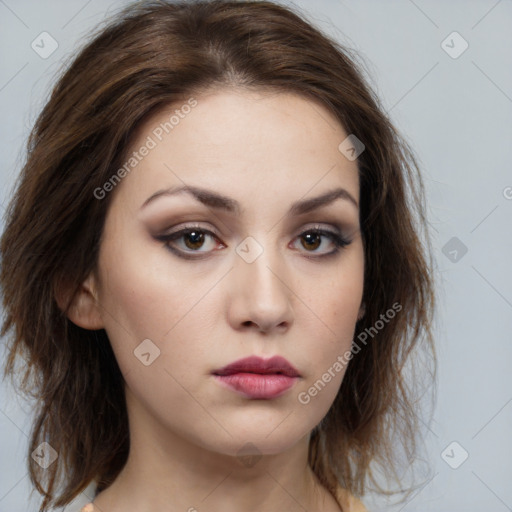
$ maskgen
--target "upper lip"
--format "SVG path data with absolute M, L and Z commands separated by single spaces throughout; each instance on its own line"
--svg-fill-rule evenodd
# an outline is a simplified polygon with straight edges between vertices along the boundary
M 214 375 L 221 376 L 226 376 L 238 373 L 273 374 L 280 374 L 292 377 L 300 377 L 299 372 L 284 358 L 280 356 L 276 356 L 266 359 L 256 356 L 252 356 L 238 360 L 212 372 Z

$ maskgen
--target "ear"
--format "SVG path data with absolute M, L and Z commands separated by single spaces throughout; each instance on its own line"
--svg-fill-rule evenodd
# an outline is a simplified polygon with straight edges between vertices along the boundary
M 361 303 L 361 304 L 357 318 L 357 321 L 360 321 L 364 316 L 366 312 L 366 306 L 364 302 Z
M 59 307 L 73 323 L 85 329 L 92 330 L 104 329 L 104 325 L 100 310 L 97 291 L 96 290 L 96 279 L 92 271 L 87 278 L 82 282 L 79 289 L 70 300 L 70 296 L 71 290 L 64 285 L 59 285 L 55 290 L 55 298 Z

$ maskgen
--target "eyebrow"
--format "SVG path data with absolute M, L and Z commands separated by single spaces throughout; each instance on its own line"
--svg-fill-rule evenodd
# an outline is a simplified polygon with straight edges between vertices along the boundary
M 233 199 L 210 190 L 195 186 L 185 185 L 157 191 L 148 198 L 142 205 L 140 209 L 142 209 L 159 197 L 180 195 L 185 193 L 190 195 L 206 206 L 215 209 L 224 210 L 239 216 L 241 215 L 242 209 L 240 203 Z M 337 188 L 318 196 L 311 198 L 294 202 L 290 208 L 288 214 L 290 216 L 299 215 L 307 213 L 327 205 L 338 199 L 346 200 L 350 202 L 357 208 L 359 208 L 358 202 L 345 188 Z

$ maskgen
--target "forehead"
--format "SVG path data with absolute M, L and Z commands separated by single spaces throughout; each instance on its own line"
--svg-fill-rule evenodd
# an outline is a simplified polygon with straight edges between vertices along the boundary
M 194 185 L 221 191 L 242 200 L 286 195 L 305 196 L 310 189 L 317 193 L 323 192 L 330 187 L 342 185 L 357 199 L 359 195 L 359 184 L 357 162 L 348 160 L 337 148 L 348 134 L 332 114 L 320 104 L 293 93 L 237 90 L 220 90 L 206 94 L 194 96 L 163 108 L 139 127 L 126 156 L 129 172 L 121 184 L 123 199 L 140 204 L 159 189 L 175 186 Z

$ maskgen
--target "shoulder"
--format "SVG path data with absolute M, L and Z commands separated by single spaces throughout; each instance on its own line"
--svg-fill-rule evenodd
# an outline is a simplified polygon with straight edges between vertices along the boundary
M 338 487 L 336 491 L 336 497 L 338 501 L 344 512 L 368 512 L 368 511 L 361 501 L 354 496 L 348 491 L 342 487 Z M 89 512 L 88 510 L 84 512 Z
M 96 509 L 92 503 L 88 503 L 88 504 L 81 508 L 80 511 L 81 512 L 96 512 Z

